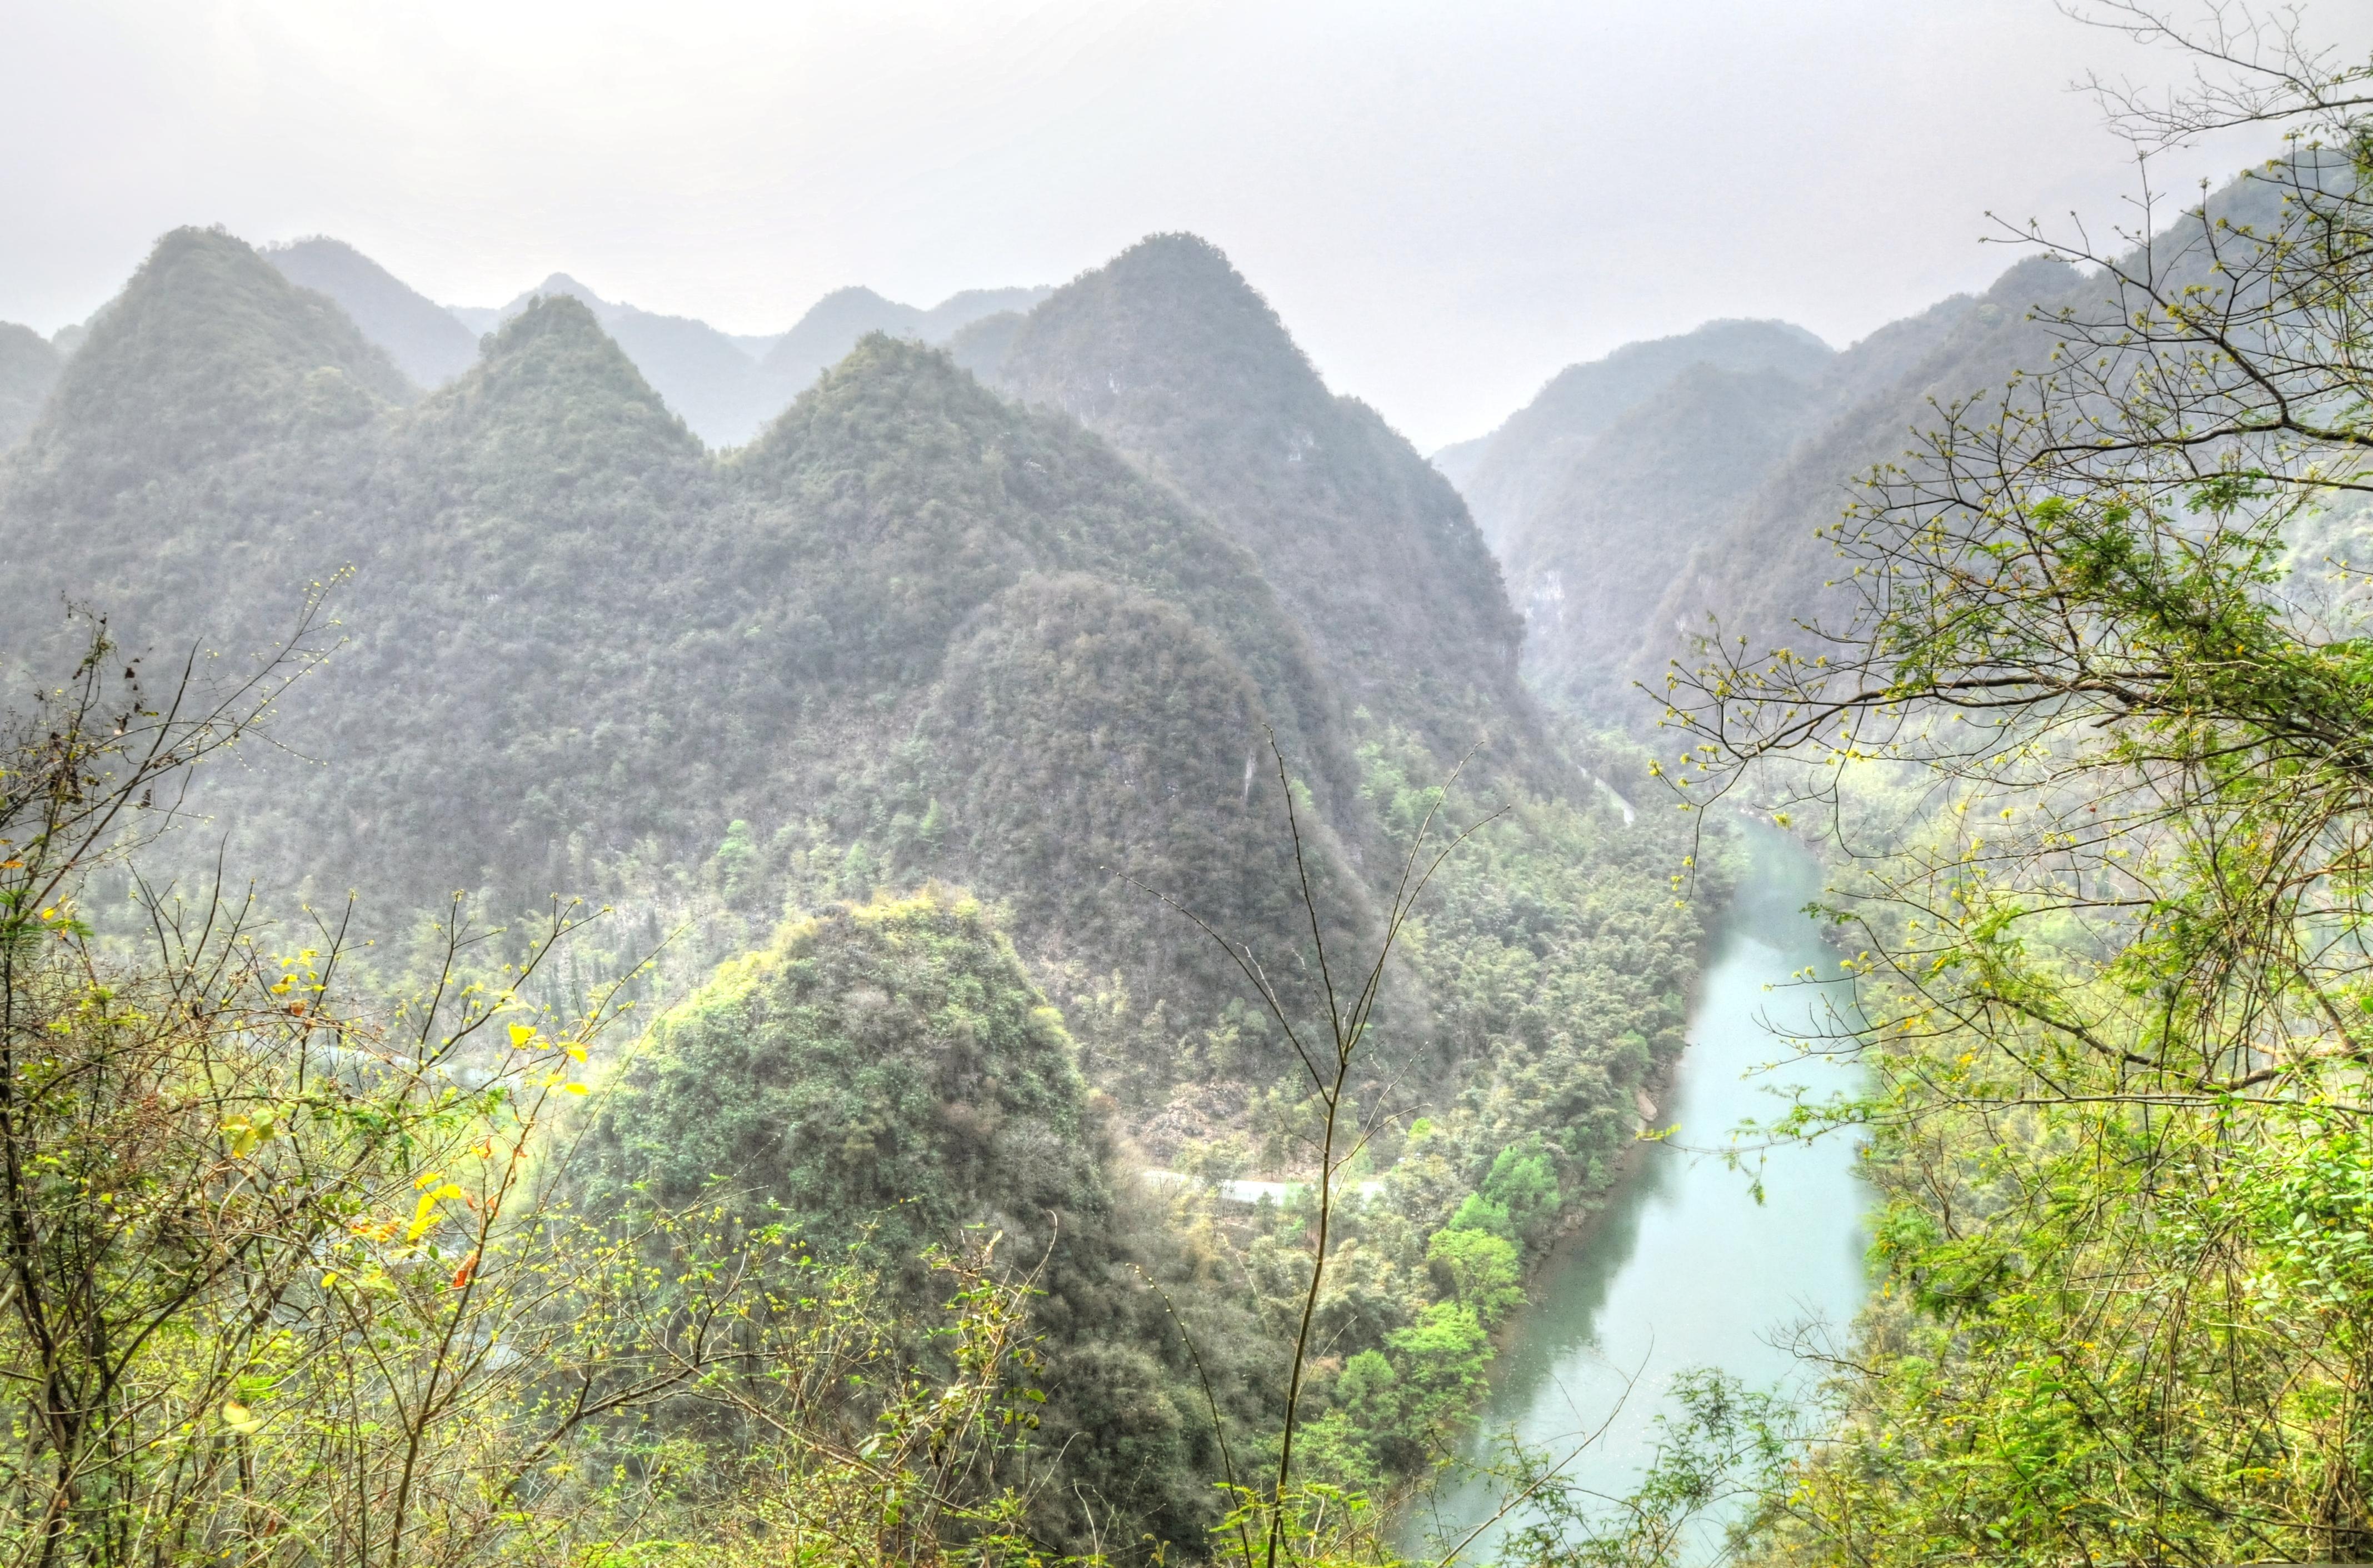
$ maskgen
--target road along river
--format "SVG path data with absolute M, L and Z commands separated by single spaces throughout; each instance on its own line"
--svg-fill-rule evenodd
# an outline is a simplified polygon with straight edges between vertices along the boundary
M 1786 1345 L 1796 1330 L 1817 1322 L 1842 1331 L 1864 1298 L 1864 1190 L 1853 1171 L 1854 1151 L 1841 1137 L 1771 1151 L 1763 1167 L 1764 1201 L 1758 1204 L 1748 1174 L 1712 1154 L 1744 1119 L 1771 1120 L 1783 1107 L 1774 1086 L 1798 1083 L 1822 1090 L 1844 1070 L 1825 1062 L 1794 1059 L 1785 1036 L 1804 1029 L 1817 993 L 1791 978 L 1806 968 L 1834 976 L 1839 963 L 1800 911 L 1822 886 L 1818 865 L 1796 842 L 1760 824 L 1748 829 L 1748 865 L 1737 900 L 1720 923 L 1681 1057 L 1654 1125 L 1677 1128 L 1668 1142 L 1643 1147 L 1631 1177 L 1587 1231 L 1549 1259 L 1535 1282 L 1531 1303 L 1500 1357 L 1474 1446 L 1479 1458 L 1511 1424 L 1529 1445 L 1564 1456 L 1590 1431 L 1607 1429 L 1564 1472 L 1585 1488 L 1614 1497 L 1629 1493 L 1651 1458 L 1671 1377 L 1687 1367 L 1718 1366 L 1758 1387 L 1803 1386 L 1810 1372 Z M 1473 1481 L 1452 1490 L 1412 1527 L 1412 1551 L 1437 1528 L 1464 1533 L 1499 1508 L 1494 1489 Z M 1473 1543 L 1467 1560 L 1489 1560 L 1514 1514 Z

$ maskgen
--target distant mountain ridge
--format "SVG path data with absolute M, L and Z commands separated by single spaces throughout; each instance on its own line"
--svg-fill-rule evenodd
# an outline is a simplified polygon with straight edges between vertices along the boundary
M 1765 647 L 1804 644 L 1808 624 L 1834 624 L 1853 611 L 1853 589 L 1836 581 L 1837 547 L 1822 535 L 1860 495 L 1859 479 L 1917 450 L 1950 404 L 1999 390 L 2016 375 L 2049 363 L 2063 334 L 2051 323 L 2064 312 L 2098 320 L 2120 310 L 2101 278 L 2046 255 L 2028 256 L 1979 294 L 1954 296 L 1833 354 L 1802 331 L 1780 322 L 1717 321 L 1687 335 L 1629 345 L 1592 364 L 1569 367 L 1490 436 L 1436 453 L 1437 467 L 1456 477 L 1526 619 L 1524 668 L 1534 690 L 1600 717 L 1637 724 L 1655 714 L 1669 663 L 1692 658 L 1691 640 L 1712 631 Z M 2243 175 L 2208 196 L 2210 218 L 2270 231 L 2280 220 L 2282 182 Z M 2207 281 L 2215 264 L 2195 247 L 2174 245 L 2163 254 L 2137 250 L 2128 264 L 2157 269 L 2170 289 Z
M 1627 344 L 1597 360 L 1567 367 L 1549 381 L 1530 402 L 1489 436 L 1436 455 L 1458 483 L 1488 543 L 1502 555 L 1526 517 L 1558 487 L 1586 445 L 1695 366 L 1740 374 L 1769 370 L 1802 381 L 1818 375 L 1834 352 L 1810 331 L 1783 321 L 1731 319 L 1710 322 L 1688 333 Z
M 719 449 L 745 445 L 824 369 L 846 356 L 864 335 L 877 331 L 940 345 L 982 316 L 1030 308 L 1049 292 L 1046 287 L 964 290 L 928 310 L 900 304 L 863 288 L 840 289 L 820 300 L 787 332 L 754 336 L 728 334 L 695 319 L 663 315 L 605 298 L 572 275 L 558 272 L 499 307 L 439 307 L 343 241 L 319 237 L 265 249 L 263 254 L 292 282 L 333 298 L 411 379 L 426 389 L 443 386 L 476 362 L 479 339 L 520 315 L 536 298 L 567 296 L 584 303 L 667 403 L 708 447 Z M 0 407 L 0 444 L 5 444 L 6 412 Z
M 1511 597 L 1526 616 L 1526 679 L 1542 694 L 1605 718 L 1642 724 L 1656 713 L 1664 670 L 1718 614 L 1725 634 L 1786 644 L 1801 621 L 1836 609 L 1829 547 L 1816 536 L 1848 503 L 1853 476 L 1900 456 L 1933 416 L 1930 400 L 1960 398 L 1993 385 L 2050 348 L 2049 333 L 2028 319 L 2029 307 L 2063 302 L 2075 281 L 2068 268 L 2037 258 L 2012 269 L 1981 296 L 1957 296 L 1836 352 L 1785 322 L 1723 321 L 1676 337 L 1632 344 L 1554 377 L 1538 397 L 1488 437 L 1437 455 L 1437 463 L 1454 472 L 1501 561 Z
M 368 339 L 385 350 L 408 377 L 426 389 L 438 387 L 465 371 L 477 358 L 478 333 L 347 244 L 323 236 L 264 249 L 262 254 L 291 282 L 335 299 Z
M 760 364 L 771 373 L 806 383 L 826 367 L 846 356 L 867 333 L 879 331 L 941 346 L 977 319 L 1005 311 L 1027 311 L 1053 291 L 1045 287 L 964 290 L 927 310 L 892 301 L 866 288 L 850 286 L 825 296 L 789 331 L 775 340 Z

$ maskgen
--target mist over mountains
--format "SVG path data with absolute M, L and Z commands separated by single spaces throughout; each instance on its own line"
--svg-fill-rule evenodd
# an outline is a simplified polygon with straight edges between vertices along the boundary
M 558 272 L 499 307 L 440 307 L 343 242 L 318 237 L 264 250 L 263 253 L 291 281 L 333 298 L 417 385 L 431 389 L 444 385 L 476 362 L 479 338 L 513 319 L 539 297 L 570 296 L 585 304 L 669 407 L 709 447 L 719 449 L 746 444 L 805 387 L 871 331 L 941 344 L 983 316 L 1027 308 L 1046 295 L 1045 287 L 963 291 L 929 309 L 898 304 L 860 286 L 838 290 L 816 303 L 786 332 L 754 337 L 728 334 L 695 319 L 659 314 L 605 298 L 569 274 Z
M 1982 296 L 1957 296 L 1834 353 L 1806 331 L 1782 322 L 1717 321 L 1680 336 L 1629 345 L 1597 361 L 1567 368 L 1491 435 L 1435 453 L 1434 464 L 1455 482 L 1501 564 L 1510 598 L 1525 618 L 1525 675 L 1535 691 L 1614 722 L 1636 726 L 1654 718 L 1665 669 L 1718 621 L 1724 634 L 1776 645 L 1796 640 L 1798 625 L 1846 606 L 1831 581 L 1834 549 L 1817 536 L 1853 501 L 1854 477 L 1899 459 L 1940 421 L 1939 405 L 1993 386 L 2051 350 L 2051 329 L 2038 319 L 2065 306 L 2096 304 L 2072 268 L 2040 257 L 2012 267 Z
M 570 959 L 586 984 L 625 971 L 672 929 L 667 983 L 695 1012 L 778 993 L 700 988 L 821 911 L 889 907 L 781 961 L 913 978 L 895 1005 L 991 993 L 999 1019 L 1058 1008 L 1064 1033 L 1032 1025 L 999 1051 L 1085 1086 L 1000 1110 L 914 1098 L 964 1030 L 904 1057 L 920 1080 L 879 1086 L 915 1169 L 946 1169 L 1052 1127 L 1094 1159 L 1018 1190 L 1003 1155 L 931 1200 L 934 1231 L 993 1220 L 1027 1246 L 1065 1240 L 1048 1323 L 1068 1387 L 1048 1420 L 1081 1440 L 1043 1528 L 1079 1539 L 1093 1505 L 1178 1542 L 1208 1524 L 1214 1453 L 1187 1419 L 1208 1374 L 1249 1442 L 1276 1418 L 1257 1302 L 1212 1289 L 1161 1202 L 1123 1223 L 1141 1164 L 1251 1175 L 1286 1170 L 1303 1070 L 1199 921 L 1258 955 L 1287 1008 L 1323 1006 L 1317 940 L 1349 955 L 1377 940 L 1408 842 L 1461 761 L 1457 821 L 1515 803 L 1438 882 L 1426 935 L 1409 936 L 1358 1094 L 1425 1121 L 1378 1144 L 1373 1309 L 1344 1343 L 1400 1359 L 1405 1393 L 1344 1414 L 1330 1466 L 1379 1485 L 1422 1469 L 1425 1451 L 1393 1435 L 1456 1408 L 1490 1352 L 1483 1320 L 1429 1271 L 1429 1238 L 1508 1170 L 1530 1185 L 1486 1249 L 1539 1250 L 1614 1183 L 1641 1084 L 1677 1052 L 1699 926 L 1663 880 L 1678 842 L 1662 820 L 1631 828 L 1572 765 L 1576 746 L 1619 774 L 1625 757 L 1559 730 L 1517 679 L 1519 621 L 1459 495 L 1369 408 L 1329 392 L 1266 302 L 1215 249 L 1188 236 L 1156 237 L 1042 298 L 981 293 L 924 313 L 850 292 L 756 357 L 707 327 L 600 300 L 562 276 L 501 311 L 464 366 L 434 307 L 351 250 L 323 241 L 263 254 L 217 230 L 170 234 L 70 355 L 10 337 L 40 413 L 0 463 L 0 563 L 19 585 L 0 627 L 12 677 L 38 686 L 76 652 L 66 602 L 103 609 L 113 641 L 217 682 L 251 673 L 321 596 L 322 663 L 279 704 L 275 740 L 197 775 L 184 874 L 222 859 L 270 900 L 328 907 L 358 889 L 358 921 L 396 956 L 457 889 L 497 920 L 578 893 L 621 912 Z M 683 1024 L 604 1147 L 647 1151 L 725 1114 L 732 1074 L 668 1062 L 745 1037 Z M 734 1159 L 829 1233 L 871 1234 L 879 1190 L 829 1176 L 779 1124 L 737 1133 Z M 876 1005 L 836 993 L 759 1064 L 823 1094 Z M 712 450 L 687 414 L 703 388 L 754 422 L 764 386 L 789 401 L 739 447 Z M 1129 1271 L 1162 1278 L 1204 1340 L 1199 1373 L 1179 1333 Z M 894 938 L 967 956 L 929 981 L 876 947 Z M 794 395 L 788 370 L 889 314 Z
M 1411 838 L 1436 804 L 1459 825 L 1499 812 L 1440 879 L 1386 985 L 1362 1102 L 1387 1109 L 1338 1345 L 1359 1376 L 1321 1388 L 1323 1474 L 1384 1491 L 1427 1472 L 1421 1432 L 1459 1416 L 1489 1362 L 1496 1311 L 1433 1261 L 1483 1249 L 1514 1279 L 1611 1190 L 1646 1086 L 1677 1055 L 1702 928 L 1668 888 L 1687 824 L 1617 807 L 1577 764 L 1646 800 L 1627 682 L 1667 657 L 1701 604 L 1782 622 L 1819 605 L 1824 552 L 1802 537 L 1835 505 L 1841 467 L 1890 455 L 1926 394 L 1993 370 L 2025 342 L 2011 300 L 2054 284 L 2031 269 L 1840 352 L 1782 322 L 1724 321 L 1566 371 L 1486 442 L 1428 462 L 1374 410 L 1329 389 L 1268 302 L 1217 249 L 1190 234 L 1154 235 L 1056 290 L 974 290 L 927 311 L 844 289 L 778 337 L 748 341 L 603 298 L 564 273 L 485 312 L 442 308 L 335 240 L 257 250 L 219 230 L 171 233 L 72 348 L 1 329 L 0 564 L 20 587 L 0 611 L 8 677 L 29 690 L 76 653 L 63 603 L 102 609 L 114 641 L 218 682 L 251 672 L 319 600 L 321 664 L 279 704 L 275 740 L 196 777 L 205 847 L 271 899 L 328 907 L 357 889 L 359 923 L 396 956 L 458 889 L 498 919 L 574 893 L 620 912 L 571 961 L 581 984 L 626 972 L 671 930 L 666 1016 L 601 1129 L 590 1182 L 701 1184 L 724 1161 L 822 1235 L 930 1245 L 983 1223 L 1049 1249 L 1050 1425 L 1075 1451 L 1037 1527 L 1076 1542 L 1108 1513 L 1163 1540 L 1192 1542 L 1210 1519 L 1209 1400 L 1246 1442 L 1278 1419 L 1261 1314 L 1292 1313 L 1290 1277 L 1243 1290 L 1268 1233 L 1215 1231 L 1212 1191 L 1144 1187 L 1146 1166 L 1229 1177 L 1287 1172 L 1308 1080 L 1209 929 L 1257 956 L 1290 1016 L 1324 1007 L 1321 956 L 1376 942 Z M 836 1152 L 841 1125 L 877 1126 L 871 1153 Z M 1177 1316 L 1120 1281 L 1164 1279 Z
M 1553 703 L 1634 728 L 1654 720 L 1669 663 L 1689 657 L 1691 638 L 1714 629 L 1764 646 L 1803 642 L 1805 623 L 1846 613 L 1850 598 L 1832 583 L 1835 548 L 1818 536 L 1856 499 L 1859 477 L 1900 459 L 1943 422 L 1945 408 L 2049 360 L 2056 314 L 2104 309 L 2101 282 L 2040 255 L 2012 265 L 1982 294 L 1954 296 L 1835 352 L 1803 330 L 1780 321 L 1719 320 L 1682 335 L 1627 345 L 1596 361 L 1567 367 L 1490 435 L 1436 451 L 1432 461 L 1459 490 L 1502 570 L 1508 598 L 1524 619 L 1524 671 L 1527 687 Z M 2241 180 L 2215 193 L 2208 210 L 2219 220 L 2265 230 L 2280 220 L 2280 203 L 2266 181 Z M 2204 277 L 2206 261 L 2180 262 Z

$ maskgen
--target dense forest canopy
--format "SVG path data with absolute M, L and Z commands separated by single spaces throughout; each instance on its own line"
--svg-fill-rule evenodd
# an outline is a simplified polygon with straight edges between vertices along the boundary
M 1531 708 L 1514 679 L 1519 624 L 1510 612 L 1495 565 L 1456 493 L 1371 410 L 1329 392 L 1269 308 L 1214 248 L 1190 235 L 1156 236 L 1058 291 L 1021 323 L 995 372 L 995 381 L 1029 403 L 1060 408 L 1177 486 L 1245 545 L 1306 627 L 1346 700 L 1420 736 L 1446 761 L 1488 736 L 1497 765 L 1549 776 Z

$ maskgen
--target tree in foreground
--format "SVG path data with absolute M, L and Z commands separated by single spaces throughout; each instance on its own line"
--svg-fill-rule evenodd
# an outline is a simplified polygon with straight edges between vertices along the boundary
M 2087 269 L 2069 296 L 2038 312 L 2056 352 L 1994 394 L 1951 407 L 1912 459 L 1872 477 L 1867 497 L 1835 531 L 1853 617 L 1804 627 L 1802 645 L 1758 654 L 1715 633 L 1672 697 L 1691 749 L 1666 774 L 1697 810 L 1745 786 L 1784 811 L 1827 807 L 1842 865 L 1836 919 L 1857 994 L 1818 1047 L 1854 1055 L 1868 1087 L 1851 1100 L 1799 1108 L 1790 1132 L 1861 1131 L 1883 1202 L 1874 1222 L 1879 1294 L 1853 1347 L 1835 1354 L 1835 1419 L 1812 1446 L 1745 1445 L 1764 1469 L 1755 1550 L 1803 1561 L 2223 1562 L 2373 1558 L 2373 649 L 2358 530 L 2373 489 L 2373 65 L 2340 63 L 2221 6 L 2199 32 L 2121 4 L 2096 18 L 2189 51 L 2203 69 L 2193 90 L 2160 102 L 2110 94 L 2111 108 L 2145 150 L 2212 129 L 2280 126 L 2287 153 L 2156 234 L 2040 244 Z
M 667 1205 L 629 1191 L 593 1213 L 572 1208 L 560 1183 L 590 1049 L 616 1015 L 614 987 L 572 1016 L 543 1004 L 539 970 L 581 921 L 566 908 L 533 933 L 473 931 L 459 902 L 434 933 L 425 982 L 391 998 L 330 923 L 292 935 L 220 891 L 186 903 L 143 882 L 130 855 L 178 815 L 189 770 L 252 732 L 308 656 L 299 650 L 209 696 L 189 672 L 155 701 L 99 628 L 75 677 L 13 727 L 0 755 L 0 1560 L 21 1563 L 401 1564 L 645 1560 L 813 1563 L 1033 1560 L 1017 1498 L 990 1474 L 1031 1428 L 1029 1282 L 994 1263 L 988 1241 L 926 1259 L 945 1299 L 928 1366 L 901 1353 L 913 1330 L 873 1272 L 705 1191 Z M 129 902 L 91 907 L 111 887 Z

